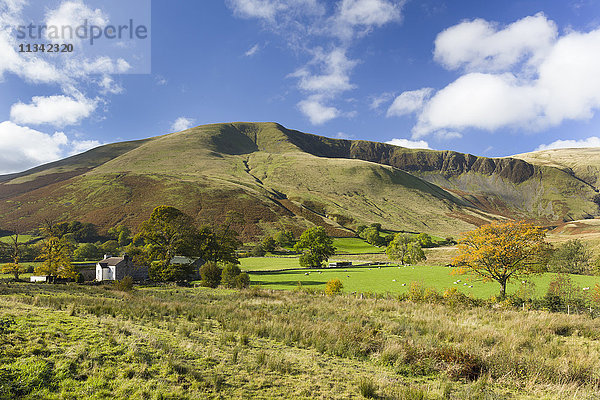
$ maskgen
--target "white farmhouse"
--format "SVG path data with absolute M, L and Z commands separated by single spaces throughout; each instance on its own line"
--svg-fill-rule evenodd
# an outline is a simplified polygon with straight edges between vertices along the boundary
M 126 276 L 131 276 L 135 281 L 148 280 L 148 267 L 134 266 L 130 257 L 126 254 L 121 257 L 113 257 L 110 255 L 105 255 L 103 260 L 99 261 L 96 265 L 96 281 L 121 280 Z

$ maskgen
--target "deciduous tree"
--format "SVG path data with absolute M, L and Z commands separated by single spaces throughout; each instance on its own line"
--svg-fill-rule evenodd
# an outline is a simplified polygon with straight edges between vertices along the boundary
M 472 273 L 488 281 L 493 280 L 498 282 L 501 286 L 501 295 L 505 297 L 507 283 L 513 278 L 517 279 L 532 274 L 542 272 L 546 266 L 549 246 L 545 240 L 545 230 L 541 227 L 523 222 L 507 222 L 485 225 L 475 230 L 465 233 L 458 242 L 458 250 L 459 254 L 453 261 L 457 273 Z
M 419 243 L 409 236 L 404 234 L 399 233 L 394 236 L 394 238 L 388 245 L 386 249 L 386 254 L 390 260 L 396 260 L 403 264 L 414 264 L 426 259 L 425 255 Z
M 74 268 L 71 264 L 71 258 L 73 251 L 73 244 L 65 240 L 55 237 L 50 237 L 45 240 L 41 255 L 38 257 L 44 262 L 34 271 L 39 274 L 65 278 L 75 278 L 76 272 Z
M 314 228 L 310 228 L 303 232 L 300 238 L 294 247 L 295 251 L 303 253 L 300 259 L 300 264 L 304 267 L 317 268 L 321 267 L 323 262 L 328 260 L 330 256 L 335 253 L 335 248 L 333 245 L 333 241 L 327 234 L 323 227 L 316 227 Z

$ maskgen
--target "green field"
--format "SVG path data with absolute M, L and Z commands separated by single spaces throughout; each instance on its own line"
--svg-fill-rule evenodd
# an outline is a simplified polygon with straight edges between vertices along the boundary
M 354 267 L 339 269 L 300 269 L 278 272 L 268 271 L 269 267 L 275 265 L 294 265 L 293 260 L 287 259 L 285 263 L 276 264 L 269 260 L 264 260 L 262 265 L 260 259 L 254 258 L 241 264 L 247 269 L 252 270 L 250 274 L 253 285 L 259 285 L 264 288 L 277 289 L 293 289 L 297 287 L 299 282 L 305 287 L 320 289 L 324 289 L 327 281 L 331 279 L 340 279 L 344 286 L 343 292 L 404 293 L 408 290 L 411 282 L 417 282 L 426 287 L 432 287 L 438 291 L 442 291 L 448 288 L 456 288 L 460 291 L 473 297 L 486 299 L 499 294 L 499 284 L 495 282 L 483 282 L 470 275 L 454 275 L 451 268 L 440 266 L 408 266 Z M 530 278 L 534 282 L 536 295 L 541 297 L 546 293 L 549 283 L 554 279 L 555 274 L 548 273 Z M 573 282 L 580 287 L 591 287 L 600 282 L 600 277 L 591 276 L 571 275 Z M 509 283 L 507 290 L 508 294 L 514 293 L 521 285 L 521 280 Z
M 373 246 L 366 242 L 362 239 L 358 238 L 333 238 L 333 244 L 336 248 L 336 254 L 357 254 L 380 253 L 384 253 L 386 249 L 374 246 Z
M 31 235 L 19 235 L 19 243 L 26 243 L 36 239 L 40 239 L 40 237 L 39 236 Z M 10 234 L 9 236 L 4 236 L 0 237 L 0 242 L 6 243 L 10 243 L 12 242 Z

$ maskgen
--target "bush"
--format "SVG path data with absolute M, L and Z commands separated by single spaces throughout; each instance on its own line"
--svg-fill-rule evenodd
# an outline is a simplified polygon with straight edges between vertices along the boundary
M 221 275 L 221 282 L 225 287 L 229 288 L 233 288 L 237 286 L 237 279 L 241 272 L 240 268 L 236 264 L 228 263 L 224 268 Z
M 239 289 L 248 288 L 250 285 L 250 279 L 249 275 L 245 272 L 240 273 L 236 278 L 236 287 Z
M 271 236 L 267 236 L 261 241 L 261 245 L 263 249 L 267 252 L 271 252 L 275 250 L 277 244 L 275 240 Z
M 373 380 L 369 378 L 361 378 L 361 379 L 358 384 L 358 388 L 360 393 L 364 398 L 373 399 L 378 398 L 377 391 L 377 387 Z
M 127 292 L 132 290 L 133 288 L 133 278 L 130 276 L 125 276 L 121 281 L 117 281 L 115 284 L 115 288 L 118 290 Z
M 325 293 L 330 296 L 332 295 L 341 293 L 343 286 L 342 282 L 338 279 L 332 279 L 327 282 L 325 290 Z
M 252 256 L 257 257 L 263 257 L 266 253 L 266 251 L 261 244 L 259 244 L 252 248 L 251 252 Z
M 201 282 L 202 286 L 214 288 L 218 287 L 221 281 L 222 270 L 218 267 L 216 263 L 212 262 L 207 262 L 201 267 L 199 271 L 201 276 Z

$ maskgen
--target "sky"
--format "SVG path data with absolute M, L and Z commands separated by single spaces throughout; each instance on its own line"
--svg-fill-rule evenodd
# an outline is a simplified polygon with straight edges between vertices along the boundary
M 600 0 L 507 0 L 503 1 L 459 0 L 130 0 L 0 0 L 0 173 L 17 172 L 87 150 L 102 144 L 156 136 L 203 124 L 239 121 L 274 121 L 292 129 L 330 137 L 379 141 L 407 147 L 458 151 L 482 156 L 499 157 L 538 150 L 566 147 L 600 147 Z M 50 27 L 80 27 L 86 22 L 105 33 L 92 44 L 89 37 L 51 36 Z M 73 44 L 73 52 L 19 52 L 20 44 Z M 26 29 L 30 25 L 47 27 L 38 38 Z M 107 35 L 132 22 L 119 39 Z

